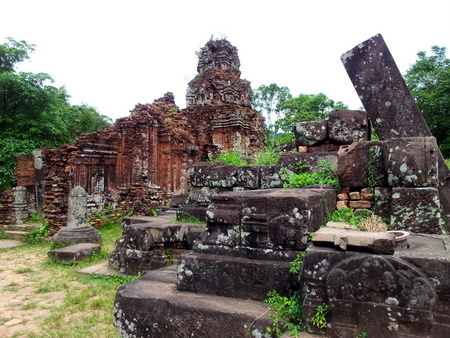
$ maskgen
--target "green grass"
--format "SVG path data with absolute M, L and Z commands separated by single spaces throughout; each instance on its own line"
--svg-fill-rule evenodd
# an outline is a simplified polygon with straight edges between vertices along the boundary
M 108 259 L 109 253 L 114 247 L 115 242 L 122 234 L 121 218 L 107 223 L 99 231 L 102 236 L 102 244 L 101 251 L 93 256 L 90 260 L 69 264 L 62 263 L 51 260 L 47 256 L 48 251 L 53 250 L 51 242 L 41 241 L 35 241 L 31 244 L 9 249 L 18 257 L 29 257 L 30 265 L 17 268 L 14 272 L 18 274 L 31 273 L 25 276 L 27 287 L 31 287 L 36 295 L 45 293 L 49 295 L 54 292 L 62 294 L 58 303 L 47 306 L 40 305 L 36 299 L 25 302 L 20 309 L 25 310 L 44 307 L 50 310 L 50 316 L 41 319 L 39 326 L 42 331 L 38 334 L 22 330 L 17 336 L 36 337 L 119 337 L 118 331 L 113 325 L 113 304 L 116 293 L 120 285 L 137 277 L 117 276 L 104 277 L 83 275 L 78 273 L 80 269 L 100 263 Z M 2 291 L 19 293 L 24 285 L 17 283 L 10 283 L 4 287 Z M 0 318 L 0 323 L 7 320 Z
M 16 272 L 14 273 L 21 274 L 33 272 L 33 269 L 32 269 L 28 267 L 24 268 L 21 268 L 13 271 Z

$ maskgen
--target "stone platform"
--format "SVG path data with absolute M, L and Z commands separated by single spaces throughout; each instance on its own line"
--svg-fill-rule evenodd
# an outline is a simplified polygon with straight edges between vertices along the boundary
M 410 248 L 396 249 L 394 255 L 383 255 L 349 251 L 342 251 L 324 247 L 310 246 L 304 259 L 302 279 L 303 284 L 302 289 L 307 293 L 303 306 L 303 317 L 307 325 L 319 305 L 326 304 L 331 308 L 328 320 L 327 337 L 355 337 L 361 332 L 366 332 L 369 337 L 447 337 L 450 329 L 450 235 L 424 235 L 414 234 L 408 240 Z M 313 325 L 309 325 L 311 332 L 317 333 Z
M 176 287 L 177 278 L 175 265 L 146 273 L 141 279 L 124 284 L 118 291 L 114 304 L 114 324 L 119 330 L 122 337 L 219 337 L 263 337 L 267 327 L 271 325 L 271 321 L 268 317 L 268 307 L 266 303 L 257 301 L 178 291 Z

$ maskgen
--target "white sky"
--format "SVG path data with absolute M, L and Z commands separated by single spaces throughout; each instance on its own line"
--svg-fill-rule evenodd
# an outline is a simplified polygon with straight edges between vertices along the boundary
M 225 37 L 238 49 L 241 65 L 242 78 L 249 80 L 254 90 L 262 84 L 276 84 L 289 87 L 292 95 L 323 93 L 335 101 L 342 101 L 354 110 L 362 106 L 340 60 L 340 55 L 377 33 L 382 34 L 402 74 L 416 61 L 418 50 L 430 52 L 433 45 L 447 47 L 447 57 L 450 57 L 450 0 L 379 0 L 375 1 L 355 0 L 281 0 L 277 1 L 229 0 L 222 1 L 178 0 L 129 0 L 125 1 L 103 0 L 11 0 L 1 5 L 0 26 L 0 43 L 5 43 L 6 36 L 36 44 L 36 51 L 27 62 L 18 67 L 18 71 L 47 72 L 55 81 L 54 86 L 65 85 L 70 95 L 72 104 L 86 103 L 97 108 L 99 112 L 114 119 L 128 115 L 137 103 L 150 103 L 170 90 L 180 108 L 184 108 L 187 83 L 195 77 L 198 58 L 195 54 L 212 36 Z

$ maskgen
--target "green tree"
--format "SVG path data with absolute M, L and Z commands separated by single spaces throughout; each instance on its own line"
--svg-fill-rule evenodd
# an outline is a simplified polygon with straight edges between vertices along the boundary
M 29 44 L 25 41 L 17 41 L 12 38 L 6 38 L 7 42 L 8 43 L 0 44 L 0 73 L 5 72 L 14 72 L 14 66 L 18 63 L 30 58 L 29 57 L 29 54 L 35 50 L 35 45 Z
M 80 106 L 71 106 L 68 101 L 70 97 L 65 87 L 57 88 L 50 85 L 53 81 L 49 74 L 43 73 L 38 74 L 21 72 L 16 73 L 14 68 L 16 64 L 29 58 L 29 53 L 34 51 L 34 45 L 8 38 L 5 44 L 0 45 L 0 188 L 5 188 L 12 185 L 12 176 L 15 164 L 15 156 L 20 154 L 29 153 L 38 148 L 47 147 L 55 148 L 65 143 L 71 143 L 81 133 L 104 129 L 111 123 L 110 119 L 98 113 L 94 108 L 84 104 Z
M 418 59 L 407 71 L 404 77 L 405 81 L 424 117 L 445 158 L 450 156 L 450 59 L 446 58 L 446 47 L 433 46 L 431 49 L 431 56 L 427 56 L 426 52 L 422 51 L 417 53 Z
M 252 101 L 253 107 L 265 116 L 267 116 L 267 120 L 266 124 L 272 144 L 273 145 L 275 136 L 276 134 L 275 125 L 272 120 L 272 116 L 275 112 L 277 121 L 279 117 L 280 119 L 279 110 L 276 109 L 278 105 L 288 100 L 292 99 L 289 88 L 284 86 L 280 87 L 276 84 L 272 84 L 268 85 L 261 85 L 253 94 L 253 99 Z
M 277 130 L 280 129 L 285 133 L 292 133 L 294 125 L 298 122 L 326 119 L 331 111 L 337 109 L 348 109 L 347 105 L 340 101 L 336 102 L 334 100 L 330 99 L 323 93 L 317 94 L 301 94 L 297 97 L 291 99 L 281 103 L 277 106 L 277 110 L 281 111 L 283 115 L 276 123 Z

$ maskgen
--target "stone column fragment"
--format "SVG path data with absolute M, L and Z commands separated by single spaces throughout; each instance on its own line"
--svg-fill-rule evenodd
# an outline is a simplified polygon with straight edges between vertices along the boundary
M 70 192 L 68 200 L 68 216 L 67 227 L 60 229 L 53 239 L 56 244 L 66 244 L 64 245 L 83 243 L 101 243 L 101 236 L 98 230 L 88 225 L 87 216 L 87 195 L 84 189 L 80 186 L 76 186 Z

